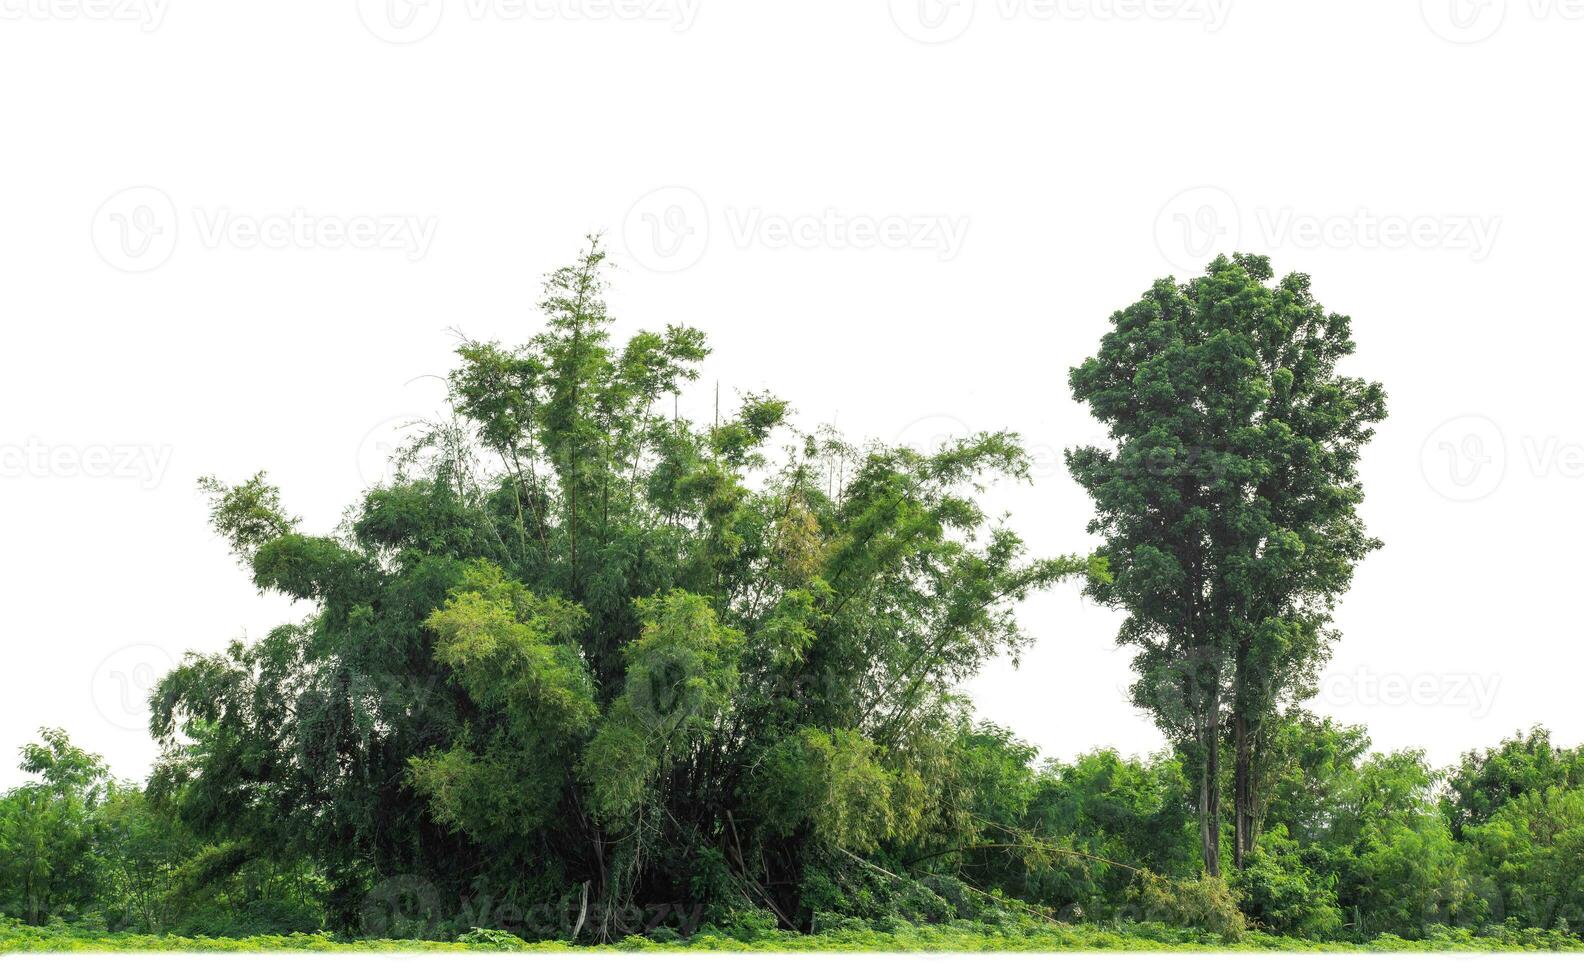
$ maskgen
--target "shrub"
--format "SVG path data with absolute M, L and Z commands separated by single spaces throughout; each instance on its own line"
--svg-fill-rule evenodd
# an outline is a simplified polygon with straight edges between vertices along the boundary
M 1282 934 L 1313 938 L 1323 938 L 1334 934 L 1343 924 L 1343 916 L 1338 906 L 1334 878 L 1322 875 L 1306 865 L 1300 847 L 1287 835 L 1286 828 L 1278 826 L 1260 838 L 1244 869 L 1234 875 L 1244 913 L 1267 928 Z
M 1229 944 L 1241 941 L 1247 933 L 1247 922 L 1239 907 L 1238 898 L 1224 879 L 1207 875 L 1194 879 L 1173 879 L 1151 875 L 1143 877 L 1140 887 L 1140 906 L 1144 919 L 1196 929 L 1216 935 Z
M 530 944 L 513 934 L 502 930 L 476 927 L 459 936 L 456 941 L 462 945 L 502 950 L 517 950 L 529 948 Z

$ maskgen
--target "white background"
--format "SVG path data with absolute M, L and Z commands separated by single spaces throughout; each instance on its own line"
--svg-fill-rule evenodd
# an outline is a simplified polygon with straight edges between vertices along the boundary
M 62 726 L 126 777 L 142 777 L 154 753 L 138 703 L 152 676 L 188 649 L 211 650 L 307 612 L 257 594 L 207 526 L 195 479 L 269 471 L 309 530 L 328 531 L 371 478 L 404 419 L 437 413 L 455 329 L 516 341 L 535 330 L 540 276 L 602 230 L 621 263 L 612 304 L 621 331 L 682 320 L 708 331 L 718 352 L 684 410 L 706 414 L 711 390 L 772 390 L 795 401 L 803 426 L 834 421 L 853 434 L 926 444 L 969 427 L 1018 429 L 1040 458 L 1036 485 L 999 496 L 1039 553 L 1087 550 L 1089 503 L 1062 471 L 1058 453 L 1099 433 L 1066 392 L 1066 370 L 1095 348 L 1109 315 L 1161 277 L 1237 247 L 1311 273 L 1322 301 L 1353 316 L 1360 352 L 1348 369 L 1386 383 L 1392 414 L 1364 459 L 1367 523 L 1387 544 L 1363 565 L 1339 618 L 1345 635 L 1315 709 L 1370 726 L 1379 748 L 1422 746 L 1438 764 L 1534 722 L 1581 742 L 1579 613 L 1584 417 L 1580 412 L 1578 107 L 1584 8 L 1499 0 L 1172 0 L 1041 3 L 1006 0 L 684 0 L 633 5 L 322 0 L 253 4 L 0 0 L 0 658 L 0 787 L 20 781 L 8 754 L 45 724 Z M 1153 752 L 1161 739 L 1126 702 L 1129 654 L 1111 642 L 1119 617 L 1064 587 L 1028 603 L 1024 621 L 1039 641 L 1018 672 L 999 664 L 972 686 L 980 711 L 1060 757 L 1100 745 Z
M 1486 980 L 1497 965 L 1535 980 L 1574 977 L 1577 958 L 1545 953 L 1459 954 L 1352 954 L 1306 955 L 1251 953 L 1064 953 L 1045 955 L 981 954 L 740 954 L 692 952 L 685 955 L 652 954 L 642 959 L 643 975 L 656 980 L 695 980 L 699 977 L 762 977 L 771 980 L 804 980 L 815 970 L 822 977 L 872 977 L 876 975 L 904 975 L 913 980 L 957 980 L 962 977 L 993 975 L 1011 980 L 1049 980 L 1057 957 L 1064 976 L 1092 977 L 1168 975 L 1186 980 L 1279 974 L 1287 980 L 1333 980 L 1340 965 L 1353 977 L 1400 977 L 1405 969 L 1428 971 L 1445 980 Z M 376 976 L 384 980 L 432 980 L 439 959 L 461 956 L 468 976 L 480 980 L 534 976 L 631 977 L 635 962 L 629 953 L 591 952 L 505 955 L 453 954 L 224 954 L 221 960 L 230 980 L 275 980 L 283 976 Z M 67 957 L 50 954 L 15 955 L 5 961 L 23 977 L 113 977 L 211 980 L 216 969 L 214 955 L 133 953 Z

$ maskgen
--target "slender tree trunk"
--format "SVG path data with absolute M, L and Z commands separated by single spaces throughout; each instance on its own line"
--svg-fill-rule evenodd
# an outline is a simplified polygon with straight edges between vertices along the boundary
M 1253 766 L 1253 736 L 1246 718 L 1240 711 L 1233 720 L 1233 732 L 1235 748 L 1234 802 L 1235 866 L 1240 870 L 1244 868 L 1248 854 L 1252 851 L 1257 831 L 1255 825 L 1256 808 Z
M 1220 701 L 1217 687 L 1212 687 L 1201 735 L 1201 775 L 1199 815 L 1202 853 L 1205 872 L 1214 877 L 1221 876 L 1220 849 L 1220 818 L 1221 804 L 1220 771 L 1220 744 L 1221 738 Z

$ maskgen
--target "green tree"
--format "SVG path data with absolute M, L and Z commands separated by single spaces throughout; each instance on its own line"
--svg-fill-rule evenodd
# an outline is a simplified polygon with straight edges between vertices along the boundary
M 1553 787 L 1527 791 L 1505 803 L 1488 822 L 1464 828 L 1474 852 L 1474 863 L 1479 875 L 1493 886 L 1490 895 L 1503 915 L 1531 927 L 1568 930 L 1584 933 L 1584 790 Z
M 1042 769 L 1037 792 L 1025 823 L 1037 841 L 1059 846 L 1062 851 L 1045 850 L 1046 861 L 1035 869 L 1027 895 L 1037 901 L 1093 918 L 1121 912 L 1130 902 L 1141 873 L 1167 878 L 1193 878 L 1196 853 L 1191 786 L 1180 759 L 1168 754 L 1148 759 L 1126 758 L 1108 749 L 1080 756 L 1071 763 L 1050 762 Z
M 1454 833 L 1461 838 L 1468 827 L 1485 822 L 1510 801 L 1529 793 L 1542 793 L 1551 788 L 1570 789 L 1584 787 L 1584 748 L 1553 747 L 1549 731 L 1536 727 L 1529 732 L 1506 739 L 1494 749 L 1468 752 L 1449 772 L 1443 804 Z
M 990 481 L 1026 479 L 1029 458 L 1010 433 L 979 433 L 926 453 L 793 429 L 788 404 L 768 394 L 742 394 L 737 410 L 696 423 L 680 411 L 680 398 L 708 349 L 696 329 L 640 331 L 618 347 L 603 298 L 605 255 L 596 241 L 576 262 L 546 278 L 545 331 L 519 346 L 463 340 L 449 386 L 454 417 L 416 434 L 389 482 L 365 493 L 335 534 L 306 534 L 262 475 L 235 486 L 209 481 L 213 522 L 261 587 L 309 603 L 309 618 L 221 652 L 191 656 L 159 685 L 152 727 L 167 749 L 149 789 L 204 840 L 243 861 L 308 856 L 326 879 L 329 919 L 336 927 L 437 934 L 457 925 L 501 926 L 501 908 L 574 910 L 506 924 L 524 933 L 606 939 L 624 932 L 634 907 L 756 905 L 789 925 L 809 922 L 803 891 L 812 870 L 973 839 L 954 742 L 967 706 L 957 687 L 992 657 L 1018 654 L 1028 643 L 1013 614 L 1020 599 L 1091 566 L 1080 558 L 1032 559 L 1012 529 L 983 512 L 978 496 Z M 788 807 L 763 807 L 765 772 Z
M 1327 938 L 1337 932 L 1343 923 L 1343 914 L 1338 905 L 1335 878 L 1318 870 L 1325 863 L 1317 848 L 1305 849 L 1290 838 L 1285 827 L 1277 825 L 1261 837 L 1246 864 L 1235 876 L 1235 884 L 1242 897 L 1241 908 L 1256 923 L 1280 933 L 1314 939 Z
M 170 807 L 156 806 L 143 789 L 132 783 L 114 783 L 93 816 L 94 849 L 101 866 L 99 893 L 94 897 L 108 924 L 124 926 L 145 933 L 162 933 L 172 928 L 184 905 L 179 881 L 186 866 L 199 849 L 190 832 L 177 821 Z
M 1457 846 L 1434 798 L 1438 777 L 1419 751 L 1372 755 L 1346 776 L 1336 794 L 1324 840 L 1330 870 L 1337 874 L 1340 903 L 1351 915 L 1353 924 L 1366 939 L 1382 932 L 1411 937 L 1423 935 L 1430 926 L 1475 924 L 1483 914 L 1468 877 L 1465 854 Z
M 1348 318 L 1326 313 L 1310 294 L 1308 277 L 1294 272 L 1275 283 L 1268 259 L 1242 255 L 1212 261 L 1205 275 L 1184 283 L 1161 279 L 1135 304 L 1114 314 L 1098 353 L 1070 372 L 1072 393 L 1106 426 L 1113 446 L 1071 450 L 1068 468 L 1097 504 L 1091 531 L 1102 535 L 1111 577 L 1092 586 L 1094 596 L 1128 611 L 1118 641 L 1136 647 L 1139 678 L 1132 696 L 1195 761 L 1203 865 L 1213 876 L 1221 871 L 1221 748 L 1229 715 L 1234 753 L 1234 847 L 1240 865 L 1257 836 L 1259 770 L 1266 722 L 1309 693 L 1327 650 L 1331 612 L 1357 561 L 1379 543 L 1366 536 L 1355 509 L 1362 496 L 1357 475 L 1358 452 L 1386 412 L 1380 386 L 1335 374 L 1338 361 L 1354 350 Z
M 1258 826 L 1280 827 L 1300 846 L 1312 845 L 1325 840 L 1335 821 L 1344 796 L 1353 787 L 1358 767 L 1369 756 L 1370 740 L 1363 726 L 1345 726 L 1302 710 L 1290 710 L 1266 728 L 1265 764 L 1259 772 L 1261 783 L 1257 797 L 1264 807 L 1256 817 Z
M 100 866 L 95 853 L 92 818 L 110 792 L 107 769 L 100 757 L 73 746 L 64 730 L 47 728 L 40 731 L 40 741 L 22 746 L 20 768 L 36 778 L 0 797 L 0 913 L 37 925 L 54 916 L 76 917 L 91 909 L 101 887 Z

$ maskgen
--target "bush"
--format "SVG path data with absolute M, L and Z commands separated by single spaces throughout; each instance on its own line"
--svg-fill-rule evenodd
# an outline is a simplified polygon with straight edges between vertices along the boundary
M 1144 877 L 1140 886 L 1140 903 L 1142 916 L 1146 920 L 1191 928 L 1217 935 L 1226 943 L 1240 942 L 1247 933 L 1247 922 L 1239 906 L 1238 898 L 1223 878 L 1206 875 L 1196 879 L 1171 879 L 1150 875 Z
M 518 950 L 531 948 L 529 944 L 514 934 L 501 930 L 475 927 L 469 931 L 459 936 L 456 941 L 461 944 L 474 947 L 502 950 Z
M 1282 934 L 1314 939 L 1333 936 L 1344 922 L 1338 905 L 1334 878 L 1319 874 L 1305 863 L 1300 848 L 1289 837 L 1284 827 L 1278 826 L 1260 838 L 1244 869 L 1234 875 L 1244 913 L 1263 926 Z
M 1526 792 L 1505 803 L 1487 823 L 1469 827 L 1466 834 L 1473 847 L 1476 867 L 1482 879 L 1489 883 L 1492 900 L 1499 900 L 1507 917 L 1525 926 L 1575 932 L 1584 924 L 1584 832 L 1584 790 L 1565 791 L 1554 787 L 1545 790 Z

